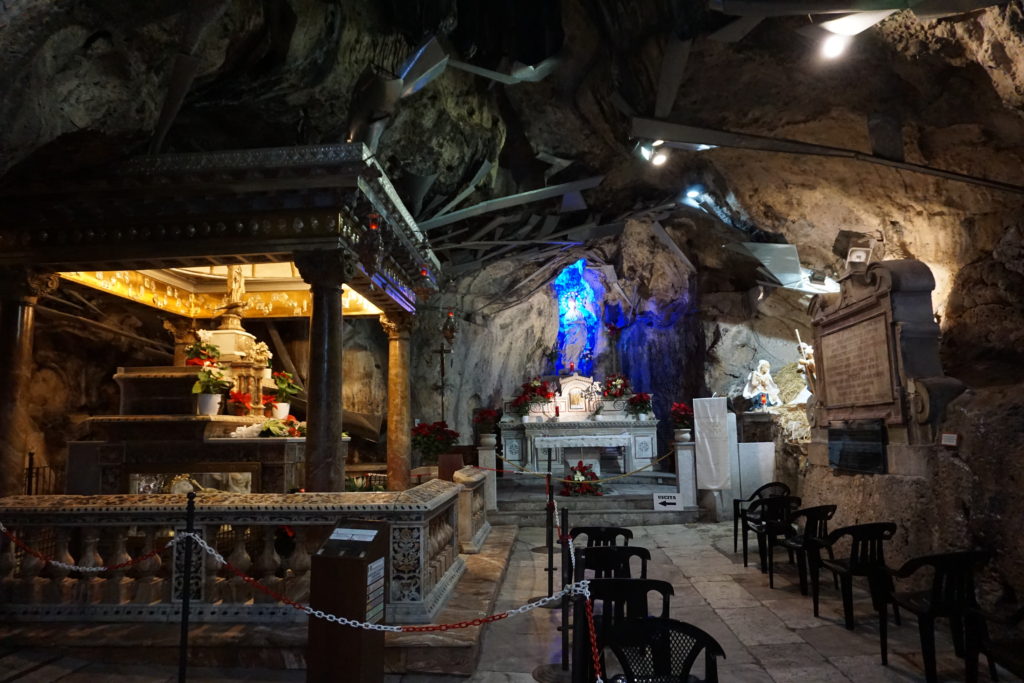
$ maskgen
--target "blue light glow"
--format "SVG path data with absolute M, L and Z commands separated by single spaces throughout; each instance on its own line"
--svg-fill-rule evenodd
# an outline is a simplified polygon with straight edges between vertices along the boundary
M 581 259 L 562 270 L 552 284 L 559 304 L 559 329 L 556 343 L 559 355 L 555 363 L 555 370 L 560 373 L 572 363 L 580 374 L 591 375 L 593 368 L 593 354 L 596 343 L 598 323 L 597 312 L 597 302 L 594 290 L 585 278 L 585 260 Z

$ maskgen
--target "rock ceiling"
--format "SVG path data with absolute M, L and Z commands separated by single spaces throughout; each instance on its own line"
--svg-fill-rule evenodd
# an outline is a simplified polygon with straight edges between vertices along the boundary
M 872 240 L 887 258 L 918 257 L 931 265 L 938 283 L 937 305 L 952 346 L 964 349 L 1020 348 L 1024 329 L 1021 207 L 1024 194 L 846 159 L 720 147 L 700 152 L 672 149 L 664 166 L 655 167 L 636 155 L 630 120 L 654 115 L 665 58 L 678 59 L 681 40 L 690 48 L 667 119 L 692 126 L 800 141 L 872 154 L 869 119 L 888 121 L 906 162 L 1011 184 L 1019 183 L 1024 146 L 1024 10 L 1019 0 L 933 21 L 920 21 L 909 11 L 898 12 L 858 36 L 842 58 L 826 62 L 801 34 L 808 17 L 766 18 L 739 42 L 723 43 L 708 37 L 731 19 L 692 1 L 567 0 L 552 2 L 237 0 L 218 2 L 48 2 L 8 0 L 0 17 L 0 121 L 0 183 L 88 167 L 151 148 L 175 73 L 194 75 L 162 141 L 161 151 L 196 151 L 343 141 L 368 120 L 382 119 L 377 155 L 422 223 L 466 191 L 457 208 L 552 185 L 600 177 L 598 186 L 428 229 L 429 239 L 452 273 L 468 273 L 493 260 L 573 258 L 603 236 L 614 236 L 626 220 L 661 221 L 701 269 L 720 273 L 707 281 L 709 289 L 751 286 L 756 264 L 721 252 L 722 243 L 754 240 L 795 243 L 804 267 L 838 272 L 850 244 Z M 418 92 L 382 105 L 373 94 L 429 34 L 438 36 L 451 59 L 469 67 L 447 69 Z M 471 73 L 466 68 L 512 73 L 516 64 L 544 65 L 550 56 L 558 63 L 544 79 L 509 85 Z M 707 199 L 688 207 L 677 200 L 697 184 Z

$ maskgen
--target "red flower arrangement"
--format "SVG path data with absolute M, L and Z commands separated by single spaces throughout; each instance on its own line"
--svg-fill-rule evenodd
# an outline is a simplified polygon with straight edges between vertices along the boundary
M 497 410 L 491 409 L 480 409 L 473 418 L 473 423 L 478 426 L 478 430 L 482 433 L 488 433 L 492 432 L 499 418 L 499 414 Z
M 604 493 L 592 465 L 586 464 L 581 460 L 576 465 L 571 467 L 569 476 L 561 488 L 560 495 L 565 496 L 574 496 L 589 495 L 600 496 Z
M 251 411 L 252 407 L 252 398 L 250 393 L 244 393 L 233 391 L 231 391 L 229 395 L 229 404 L 233 409 L 237 415 L 244 415 Z
M 218 346 L 204 341 L 198 341 L 185 347 L 186 366 L 205 366 L 214 364 L 220 359 L 220 351 Z
M 624 328 L 610 322 L 605 324 L 606 332 L 610 339 L 617 340 L 621 333 Z
M 449 449 L 459 437 L 459 433 L 448 428 L 447 422 L 442 421 L 431 423 L 421 423 L 413 427 L 412 434 L 412 446 L 420 452 L 424 463 L 436 463 L 439 455 Z
M 627 414 L 636 415 L 650 413 L 652 409 L 651 395 L 647 393 L 640 392 L 632 395 L 628 400 L 625 410 Z
M 670 410 L 670 418 L 676 428 L 692 428 L 693 416 L 693 410 L 688 404 L 679 402 L 674 402 Z
M 618 373 L 613 373 L 606 377 L 603 384 L 603 394 L 605 397 L 620 398 L 630 392 L 630 384 L 628 378 Z
M 551 389 L 547 381 L 541 380 L 538 376 L 521 385 L 520 394 L 514 398 L 510 405 L 510 410 L 515 413 L 520 415 L 524 415 L 528 413 L 531 405 L 537 403 L 545 403 L 554 397 L 554 393 Z

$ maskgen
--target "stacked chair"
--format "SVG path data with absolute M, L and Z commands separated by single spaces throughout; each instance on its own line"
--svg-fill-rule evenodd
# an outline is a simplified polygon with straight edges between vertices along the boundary
M 651 557 L 648 549 L 625 545 L 633 536 L 628 529 L 613 527 L 581 527 L 570 530 L 569 536 L 575 540 L 585 534 L 588 546 L 576 549 L 574 580 L 588 579 L 593 609 L 593 634 L 597 641 L 599 666 L 605 672 L 604 649 L 610 647 L 625 672 L 612 679 L 618 683 L 685 683 L 691 680 L 689 670 L 704 652 L 705 682 L 718 682 L 716 658 L 726 656 L 720 645 L 709 635 L 695 626 L 669 618 L 670 597 L 675 594 L 671 583 L 647 577 L 647 565 Z M 572 678 L 574 683 L 594 681 L 596 671 L 585 599 L 577 599 L 573 611 Z

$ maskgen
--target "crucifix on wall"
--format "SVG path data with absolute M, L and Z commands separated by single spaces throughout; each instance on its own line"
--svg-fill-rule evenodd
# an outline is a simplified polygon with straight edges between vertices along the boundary
M 440 377 L 440 383 L 435 385 L 434 388 L 440 394 L 440 417 L 441 421 L 446 421 L 445 408 L 445 392 L 446 386 L 445 382 L 446 370 L 445 356 L 452 353 L 452 349 L 446 347 L 443 341 L 439 347 L 431 352 L 439 355 Z

